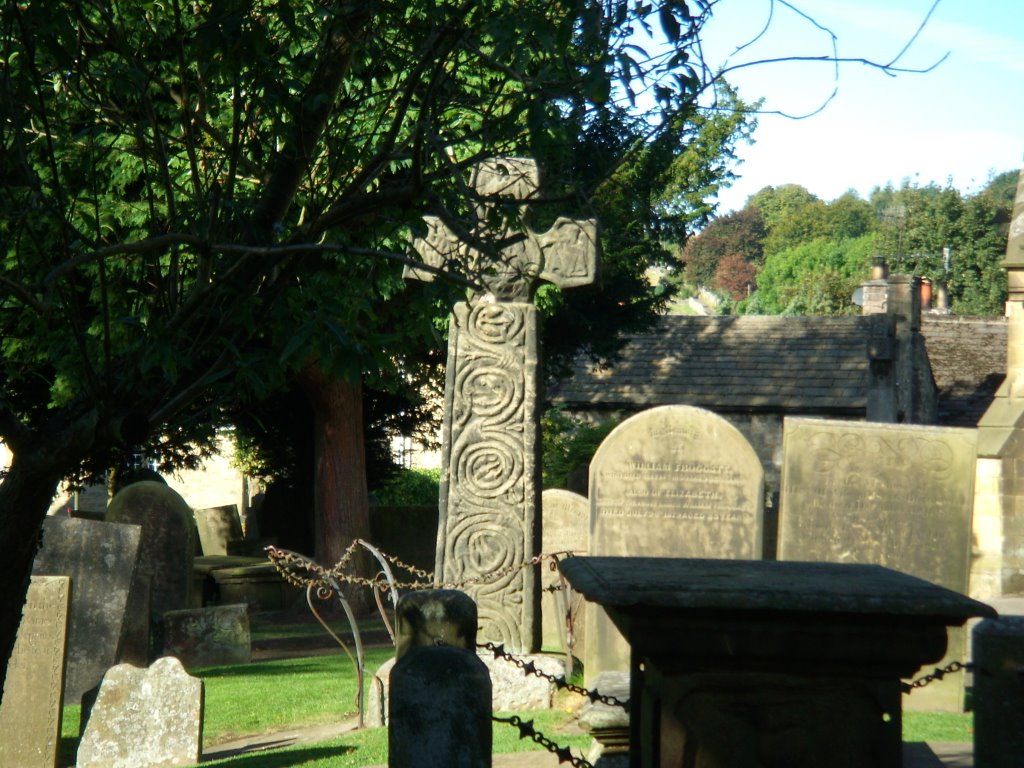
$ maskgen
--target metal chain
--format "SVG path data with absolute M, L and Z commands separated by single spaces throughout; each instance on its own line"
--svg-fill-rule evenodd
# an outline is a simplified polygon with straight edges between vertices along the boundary
M 511 663 L 520 669 L 526 674 L 535 676 L 553 683 L 558 688 L 582 695 L 594 703 L 599 702 L 611 706 L 619 706 L 629 713 L 629 702 L 620 700 L 613 696 L 602 694 L 595 690 L 591 690 L 569 683 L 564 676 L 557 676 L 546 673 L 540 669 L 531 661 L 527 662 L 513 655 L 505 649 L 503 644 L 488 643 L 478 644 L 478 648 L 482 648 L 491 652 L 496 659 L 500 658 Z
M 592 764 L 584 758 L 573 755 L 568 747 L 562 747 L 539 731 L 535 729 L 532 720 L 524 721 L 518 716 L 503 717 L 496 715 L 492 715 L 492 721 L 509 724 L 518 728 L 520 738 L 529 738 L 536 743 L 541 745 L 548 751 L 557 756 L 560 763 L 567 762 L 576 768 L 593 768 Z
M 360 577 L 346 571 L 361 542 L 354 540 L 333 567 L 329 569 L 298 553 L 270 546 L 264 550 L 284 580 L 295 586 L 302 587 L 328 585 L 333 581 L 359 585 L 386 592 L 392 586 L 378 578 Z M 425 581 L 395 582 L 394 588 L 408 591 L 438 588 L 457 589 L 472 585 L 492 582 L 521 570 L 538 565 L 548 559 L 551 570 L 556 569 L 559 559 L 574 556 L 570 550 L 551 553 L 542 553 L 526 561 L 458 582 L 433 583 L 434 573 L 405 563 L 395 556 L 381 552 L 382 556 L 392 564 Z
M 903 693 L 910 694 L 914 689 L 922 688 L 937 680 L 943 679 L 945 675 L 954 673 L 963 670 L 974 670 L 974 665 L 969 663 L 965 663 L 958 661 L 954 661 L 943 668 L 935 668 L 933 672 L 925 675 L 909 683 L 901 683 L 901 689 Z

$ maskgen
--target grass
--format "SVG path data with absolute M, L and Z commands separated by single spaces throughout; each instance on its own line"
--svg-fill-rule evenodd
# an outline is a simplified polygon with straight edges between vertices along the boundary
M 204 749 L 247 735 L 268 734 L 299 727 L 351 721 L 356 717 L 356 679 L 350 661 L 340 650 L 329 654 L 202 669 L 192 672 L 205 681 Z M 354 768 L 387 763 L 387 729 L 376 728 L 356 731 L 322 742 L 268 750 L 205 762 L 202 766 L 240 768 Z M 968 742 L 972 741 L 972 714 L 903 712 L 903 741 Z M 573 728 L 573 715 L 559 708 L 548 711 L 518 713 L 522 718 L 534 720 L 536 728 L 561 745 L 572 746 L 577 753 L 586 752 L 591 738 Z M 287 622 L 254 626 L 254 637 L 269 639 L 314 636 L 323 631 L 315 624 Z M 77 706 L 65 708 L 60 765 L 72 766 L 78 743 L 80 712 Z M 493 750 L 498 753 L 541 749 L 535 742 L 520 739 L 516 728 L 503 723 L 494 723 Z M 394 654 L 391 647 L 366 649 L 366 666 L 371 672 Z

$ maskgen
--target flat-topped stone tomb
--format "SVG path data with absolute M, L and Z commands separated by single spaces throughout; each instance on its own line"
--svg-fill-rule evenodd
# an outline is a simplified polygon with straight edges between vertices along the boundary
M 678 766 L 686 758 L 705 768 L 742 768 L 768 765 L 897 768 L 901 765 L 901 680 L 944 656 L 948 626 L 960 626 L 970 617 L 996 615 L 989 606 L 929 582 L 876 565 L 703 559 L 579 557 L 563 561 L 559 566 L 574 587 L 603 608 L 629 642 L 631 650 L 630 740 L 633 767 Z

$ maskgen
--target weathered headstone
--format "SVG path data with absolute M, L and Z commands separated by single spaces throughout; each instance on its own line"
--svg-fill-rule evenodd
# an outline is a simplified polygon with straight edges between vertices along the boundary
M 741 559 L 759 559 L 762 552 L 764 472 L 756 453 L 744 436 L 724 418 L 703 409 L 682 405 L 657 407 L 628 418 L 605 438 L 591 462 L 590 481 L 591 522 L 589 550 L 591 555 Z M 629 670 L 629 646 L 603 612 L 596 609 L 588 612 L 585 670 L 588 683 L 602 672 Z
M 83 694 L 98 683 L 107 669 L 115 663 L 129 591 L 136 568 L 141 532 L 139 526 L 115 524 L 74 518 L 51 516 L 44 521 L 42 546 L 33 563 L 33 575 L 71 576 L 71 609 L 64 688 L 64 705 L 78 704 Z
M 561 489 L 547 489 L 542 494 L 542 552 L 549 553 L 567 551 L 584 555 L 588 549 L 590 505 L 585 496 Z M 582 659 L 585 647 L 585 601 L 564 584 L 558 573 L 542 567 L 542 640 L 544 649 L 559 648 L 566 650 L 564 643 L 570 626 L 572 632 L 571 642 L 573 654 Z M 566 615 L 567 610 L 571 615 L 571 623 Z
M 192 511 L 180 494 L 163 483 L 154 481 L 142 481 L 126 486 L 111 501 L 106 514 L 107 521 L 140 525 L 142 529 L 138 572 L 140 577 L 150 577 L 150 611 L 156 625 L 164 612 L 188 607 L 193 578 L 194 541 Z
M 778 559 L 829 562 L 873 563 L 907 573 L 966 595 L 970 563 L 971 510 L 975 472 L 976 431 L 965 429 L 787 417 L 784 427 Z M 963 673 L 955 673 L 907 696 L 906 708 L 961 710 L 963 694 Z M 965 630 L 950 630 L 949 650 L 940 667 L 953 660 L 964 661 L 966 650 Z
M 974 674 L 972 705 L 974 716 L 974 765 L 978 768 L 1014 768 L 1021 765 L 1024 754 L 1024 616 L 1003 616 L 996 619 L 986 619 L 977 624 L 972 631 Z
M 476 223 L 465 242 L 438 217 L 426 217 L 427 235 L 412 244 L 421 261 L 435 270 L 406 269 L 406 276 L 430 281 L 437 271 L 460 269 L 481 290 L 467 302 L 455 305 L 450 325 L 443 437 L 443 465 L 436 570 L 439 582 L 462 585 L 478 604 L 482 637 L 521 652 L 534 651 L 540 640 L 539 589 L 533 568 L 515 568 L 539 552 L 539 444 L 537 315 L 531 300 L 538 278 L 566 288 L 593 282 L 597 272 L 599 248 L 596 221 L 558 218 L 548 232 L 540 234 L 516 224 L 540 188 L 536 162 L 522 158 L 500 158 L 481 162 L 474 170 L 472 184 L 481 199 Z
M 162 657 L 145 669 L 123 664 L 111 668 L 104 677 L 77 752 L 76 768 L 139 768 L 192 765 L 198 763 L 201 755 L 203 711 L 203 681 L 187 674 L 179 661 L 173 657 Z
M 4 683 L 0 714 L 0 765 L 21 768 L 55 768 L 58 758 L 62 720 L 62 696 L 71 587 L 69 577 L 32 577 Z
M 441 765 L 462 768 L 488 768 L 491 764 L 492 729 L 491 724 L 491 685 L 487 670 L 475 652 L 477 621 L 474 603 L 466 594 L 452 590 L 433 590 L 404 594 L 397 606 L 396 662 L 391 673 L 388 725 L 389 768 L 428 768 Z
M 244 543 L 244 536 L 236 504 L 194 510 L 194 515 L 203 555 L 233 555 L 241 553 Z
M 207 666 L 250 663 L 251 659 L 251 639 L 248 606 L 244 603 L 164 612 L 164 654 L 178 658 L 187 670 Z

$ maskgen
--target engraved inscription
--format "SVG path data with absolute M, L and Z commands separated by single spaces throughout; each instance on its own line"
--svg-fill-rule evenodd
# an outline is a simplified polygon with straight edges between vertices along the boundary
M 645 411 L 625 421 L 607 436 L 591 463 L 591 553 L 595 555 L 756 559 L 761 556 L 762 537 L 763 469 L 752 447 L 738 430 L 722 418 L 710 412 L 687 406 L 666 406 Z M 628 669 L 628 646 L 601 611 L 588 613 L 586 675 L 589 682 L 600 672 Z
M 0 765 L 23 768 L 52 767 L 56 764 L 62 721 L 62 694 L 71 580 L 66 577 L 36 577 L 32 579 L 5 680 L 0 713 Z

